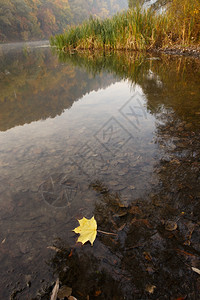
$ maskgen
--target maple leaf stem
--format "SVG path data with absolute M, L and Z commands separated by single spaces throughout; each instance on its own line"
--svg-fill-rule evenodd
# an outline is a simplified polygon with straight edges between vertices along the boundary
M 103 231 L 101 230 L 97 230 L 97 232 L 98 232 L 109 235 L 113 235 L 117 236 L 117 234 L 112 233 Z

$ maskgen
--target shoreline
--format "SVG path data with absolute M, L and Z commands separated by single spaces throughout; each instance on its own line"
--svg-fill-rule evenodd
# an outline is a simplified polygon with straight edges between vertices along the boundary
M 70 49 L 62 50 L 59 49 L 55 46 L 50 45 L 50 47 L 54 47 L 57 48 L 58 52 L 68 53 L 72 53 L 77 52 L 77 53 L 86 52 L 105 52 L 103 53 L 110 52 L 121 52 L 125 53 L 127 52 L 132 53 L 130 52 L 145 53 L 149 53 L 164 54 L 171 55 L 182 56 L 200 59 L 200 46 L 186 46 L 184 47 L 180 45 L 172 46 L 168 46 L 161 48 L 153 48 L 142 51 L 141 50 L 125 49 L 104 49 L 96 48 L 98 49 L 92 48 L 85 49 L 79 48 L 74 48 Z
M 180 45 L 176 45 L 172 46 L 168 46 L 161 48 L 153 48 L 145 51 L 148 53 L 161 53 L 170 55 L 187 56 L 196 58 L 200 59 L 200 45 L 186 46 L 184 47 Z M 27 41 L 11 42 L 5 43 L 1 43 L 0 46 L 1 49 L 9 47 L 13 48 L 17 47 L 28 46 L 28 47 L 41 45 L 41 43 L 44 43 L 44 45 L 48 45 L 52 47 L 58 48 L 55 46 L 51 46 L 50 44 L 50 40 L 46 39 L 48 40 Z M 76 49 L 72 49 L 65 51 L 68 52 L 74 51 L 78 52 L 87 51 L 91 52 L 94 51 L 105 51 L 101 49 L 90 49 L 92 48 L 84 49 L 78 49 L 74 48 Z M 137 50 L 121 49 L 111 50 L 113 49 L 107 51 L 111 51 L 134 52 L 146 52 L 144 51 Z
M 200 46 L 189 46 L 183 47 L 179 45 L 175 46 L 170 46 L 172 47 L 167 46 L 163 48 L 153 50 L 153 52 L 162 53 L 170 55 L 176 55 L 187 56 L 200 59 Z

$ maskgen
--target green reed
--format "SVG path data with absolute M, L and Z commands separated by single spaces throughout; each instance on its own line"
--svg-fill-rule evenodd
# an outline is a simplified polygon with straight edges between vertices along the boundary
M 57 35 L 51 39 L 51 45 L 55 45 L 59 50 L 66 49 L 110 49 L 117 50 L 121 49 L 132 50 L 144 50 L 153 46 L 156 42 L 156 37 L 163 35 L 163 31 L 161 34 L 160 25 L 162 18 L 156 15 L 152 10 L 143 10 L 138 7 L 134 10 L 130 10 L 116 15 L 114 17 L 101 20 L 90 17 L 90 19 L 81 25 L 75 27 L 71 27 L 68 31 L 60 35 Z
M 172 0 L 174 6 L 171 6 L 171 9 L 164 14 L 158 14 L 150 8 L 146 10 L 139 7 L 117 14 L 111 18 L 100 20 L 92 17 L 79 26 L 72 26 L 64 33 L 51 38 L 51 45 L 55 46 L 60 50 L 84 50 L 88 49 L 111 50 L 146 50 L 164 47 L 176 43 L 180 43 L 181 38 L 189 44 L 191 40 L 198 37 L 198 34 L 194 35 L 191 29 L 194 31 L 196 19 L 187 14 L 186 18 L 187 22 L 183 19 L 185 17 L 181 14 L 178 21 L 173 13 L 173 7 L 176 7 L 176 12 L 178 8 L 177 3 L 180 0 Z M 195 18 L 198 11 L 192 8 L 195 13 Z M 189 30 L 187 26 L 188 21 L 190 25 Z M 190 2 L 195 0 L 186 0 Z

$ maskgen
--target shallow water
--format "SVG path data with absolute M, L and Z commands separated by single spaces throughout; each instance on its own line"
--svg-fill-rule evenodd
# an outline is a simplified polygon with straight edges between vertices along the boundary
M 200 287 L 199 276 L 190 267 L 200 268 L 199 227 L 199 174 L 200 82 L 199 61 L 192 58 L 128 54 L 90 55 L 82 53 L 57 57 L 43 43 L 20 47 L 0 48 L 0 223 L 1 299 L 24 299 L 49 299 L 49 292 L 58 276 L 61 284 L 72 287 L 72 294 L 78 299 L 179 299 L 197 299 Z M 82 247 L 76 245 L 76 236 L 71 230 L 77 226 L 77 219 L 95 215 L 99 229 L 116 234 L 116 236 L 105 236 L 99 233 L 93 247 L 87 244 Z M 53 245 L 62 251 L 56 252 Z

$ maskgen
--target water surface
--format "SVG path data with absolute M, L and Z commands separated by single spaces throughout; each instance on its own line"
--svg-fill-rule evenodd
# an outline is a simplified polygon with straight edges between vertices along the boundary
M 198 60 L 181 57 L 177 57 L 130 54 L 86 54 L 56 55 L 44 44 L 0 47 L 0 196 L 1 288 L 2 298 L 23 299 L 47 299 L 57 276 L 62 284 L 72 287 L 74 296 L 78 299 L 120 299 L 175 299 L 186 296 L 190 299 L 198 299 L 199 286 L 198 275 L 190 267 L 199 268 L 199 177 L 200 77 Z M 82 247 L 76 246 L 76 237 L 72 230 L 78 225 L 76 219 L 95 215 L 99 229 L 116 234 L 116 236 L 105 236 L 99 233 L 93 247 L 87 244 Z

